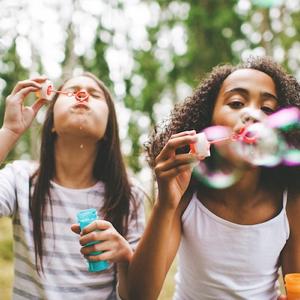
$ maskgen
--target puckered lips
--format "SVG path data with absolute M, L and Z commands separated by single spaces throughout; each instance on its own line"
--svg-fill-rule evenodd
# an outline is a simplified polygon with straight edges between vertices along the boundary
M 88 104 L 83 102 L 79 102 L 77 103 L 72 106 L 72 110 L 86 110 L 86 111 L 90 110 L 90 108 Z

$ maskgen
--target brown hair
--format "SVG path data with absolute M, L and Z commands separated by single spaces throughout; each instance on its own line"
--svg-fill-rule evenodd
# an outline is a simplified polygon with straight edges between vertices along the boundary
M 95 179 L 100 180 L 105 183 L 105 198 L 103 207 L 99 208 L 105 219 L 112 223 L 118 232 L 123 235 L 127 235 L 128 225 L 129 209 L 131 194 L 131 187 L 127 175 L 120 148 L 120 143 L 116 113 L 112 97 L 104 83 L 91 73 L 84 73 L 80 76 L 85 76 L 94 80 L 99 86 L 104 93 L 109 110 L 108 120 L 104 138 L 100 141 L 96 158 L 93 170 L 93 175 Z M 55 157 L 54 153 L 56 133 L 52 132 L 53 124 L 53 108 L 59 94 L 56 94 L 47 111 L 46 118 L 43 126 L 42 133 L 39 168 L 31 178 L 30 185 L 35 187 L 30 198 L 30 210 L 33 222 L 33 232 L 35 251 L 35 257 L 37 270 L 43 270 L 43 257 L 44 217 L 47 201 L 52 208 L 50 193 L 51 181 L 55 174 Z M 63 89 L 63 85 L 59 88 Z

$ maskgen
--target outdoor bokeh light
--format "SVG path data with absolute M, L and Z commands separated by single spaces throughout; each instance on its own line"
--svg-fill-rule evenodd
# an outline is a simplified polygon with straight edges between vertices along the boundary
M 233 65 L 252 56 L 270 56 L 300 81 L 300 0 L 238 0 L 216 1 L 168 0 L 63 0 L 0 0 L 0 117 L 2 125 L 5 107 L 5 100 L 17 82 L 44 73 L 56 89 L 71 75 L 77 75 L 87 70 L 102 79 L 112 93 L 116 106 L 122 150 L 130 176 L 142 186 L 152 200 L 157 196 L 157 188 L 153 174 L 148 165 L 144 147 L 155 124 L 166 124 L 172 106 L 192 95 L 197 86 L 214 66 L 228 63 Z M 271 169 L 278 166 L 292 168 L 300 166 L 300 143 L 294 143 L 294 138 L 300 135 L 300 113 L 298 108 L 289 107 L 279 110 L 262 121 L 246 126 L 244 133 L 238 136 L 229 128 L 221 126 L 210 126 L 201 131 L 206 136 L 210 152 L 192 171 L 196 182 L 215 189 L 223 189 L 231 186 L 242 177 L 245 167 L 260 166 Z M 13 277 L 12 270 L 13 260 L 12 256 L 11 221 L 7 219 L 0 219 L 0 299 L 9 300 Z M 30 129 L 20 139 L 18 143 L 8 156 L 5 163 L 18 159 L 37 160 L 39 153 L 40 133 L 46 110 L 42 108 Z M 168 279 L 158 300 L 171 300 L 174 289 L 174 279 Z M 37 98 L 33 94 L 25 100 L 30 104 Z M 77 97 L 89 97 L 85 90 Z

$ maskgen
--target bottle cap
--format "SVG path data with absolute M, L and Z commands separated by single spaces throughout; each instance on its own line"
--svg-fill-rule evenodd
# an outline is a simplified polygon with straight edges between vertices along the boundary
M 197 140 L 197 142 L 193 144 L 190 145 L 191 151 L 192 153 L 196 153 L 200 155 L 201 156 L 206 157 L 210 156 L 210 144 L 204 132 L 203 132 L 196 134 Z
M 284 278 L 285 280 L 285 284 L 287 291 L 288 292 L 297 293 L 295 292 L 299 293 L 299 298 L 300 296 L 300 273 L 289 273 L 291 274 L 286 274 Z
M 53 85 L 51 81 L 50 80 L 46 80 L 42 85 L 41 89 L 37 94 L 38 97 L 42 99 L 44 99 L 48 101 L 52 101 L 52 97 L 51 95 L 53 91 Z

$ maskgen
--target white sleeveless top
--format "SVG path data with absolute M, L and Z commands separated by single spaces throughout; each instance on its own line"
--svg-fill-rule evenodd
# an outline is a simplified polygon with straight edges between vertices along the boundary
M 275 217 L 263 223 L 252 225 L 239 225 L 223 219 L 217 216 L 207 209 L 197 198 L 195 193 L 182 216 L 182 236 L 178 254 L 179 254 L 178 270 L 175 277 L 176 285 L 174 300 L 204 300 L 208 299 L 221 300 L 243 299 L 264 300 L 277 300 L 278 292 L 278 280 L 279 257 L 289 235 L 289 226 L 286 211 L 287 193 L 284 193 L 282 211 Z

